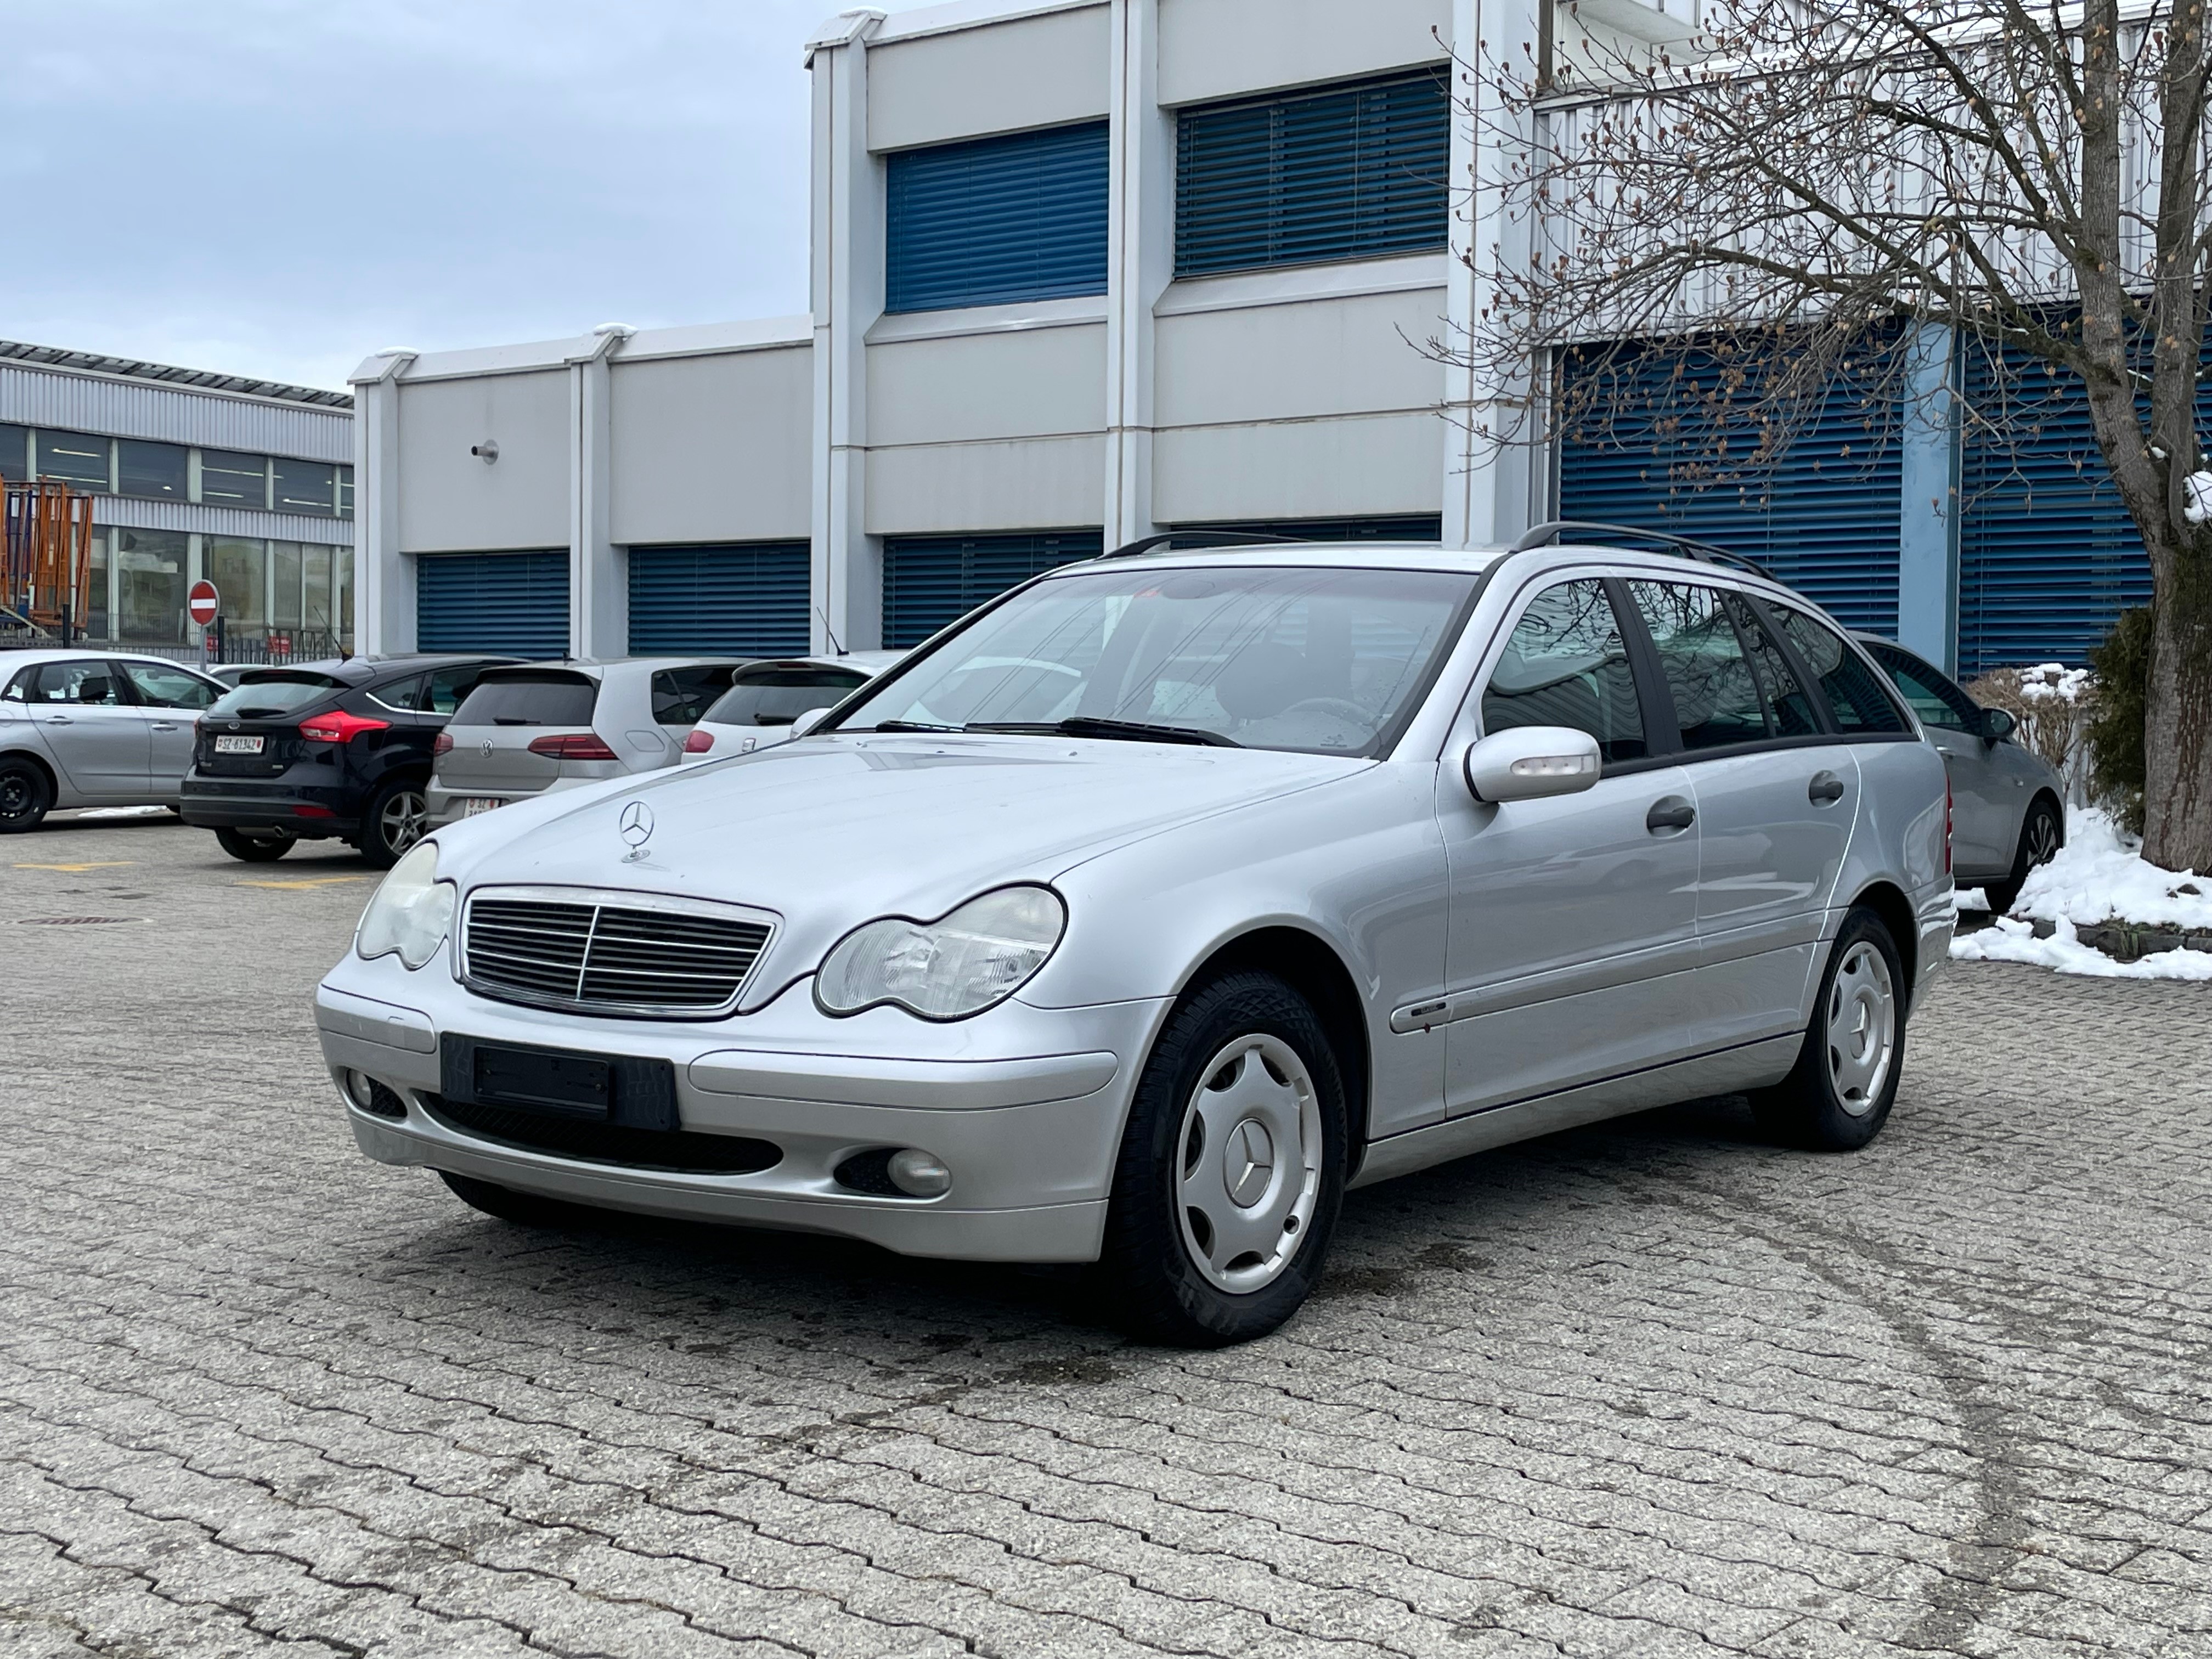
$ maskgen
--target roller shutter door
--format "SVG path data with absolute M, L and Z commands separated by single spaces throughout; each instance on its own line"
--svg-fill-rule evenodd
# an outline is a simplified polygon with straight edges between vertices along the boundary
M 2094 436 L 2085 391 L 2076 378 L 2010 352 L 2002 364 L 1986 346 L 1966 343 L 1964 383 L 1970 408 L 2004 421 L 2004 436 L 1970 430 L 1961 468 L 1966 504 L 1961 520 L 1960 665 L 1962 675 L 2050 661 L 2080 665 L 2124 610 L 2149 603 L 2152 577 L 2137 532 L 2111 482 Z
M 896 313 L 1104 294 L 1108 286 L 1109 151 L 1107 123 L 1096 122 L 892 154 L 886 169 L 886 310 Z
M 805 655 L 809 647 L 811 552 L 805 541 L 778 544 L 635 549 L 629 553 L 629 650 L 634 654 L 714 654 L 759 657 Z
M 1894 638 L 1898 619 L 1900 465 L 1894 410 L 1875 403 L 1847 380 L 1835 385 L 1772 469 L 1730 476 L 1731 457 L 1747 458 L 1758 441 L 1748 430 L 1717 435 L 1727 367 L 1711 356 L 1652 349 L 1609 365 L 1617 389 L 1605 398 L 1605 428 L 1563 434 L 1559 455 L 1560 516 L 1685 534 L 1755 559 L 1850 626 Z M 1571 356 L 1562 373 L 1579 372 Z
M 569 555 L 565 550 L 539 551 L 424 555 L 416 558 L 418 648 L 426 652 L 477 652 L 534 659 L 559 658 L 569 653 Z
M 1062 564 L 1098 556 L 1103 550 L 1102 532 L 1093 531 L 964 537 L 896 537 L 884 539 L 884 641 L 886 648 L 905 648 L 918 643 L 973 609 L 1034 575 Z

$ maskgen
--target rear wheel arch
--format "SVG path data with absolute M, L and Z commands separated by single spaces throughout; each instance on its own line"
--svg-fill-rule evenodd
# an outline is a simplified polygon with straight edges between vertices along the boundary
M 1917 983 L 1919 939 L 1914 908 L 1901 890 L 1887 881 L 1875 881 L 1863 888 L 1851 902 L 1853 908 L 1863 907 L 1875 912 L 1889 933 L 1903 971 L 1902 1000 L 1909 1007 L 1913 1000 L 1912 993 Z

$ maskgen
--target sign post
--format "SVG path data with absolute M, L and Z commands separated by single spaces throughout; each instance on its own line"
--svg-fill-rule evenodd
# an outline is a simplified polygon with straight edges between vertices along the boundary
M 223 641 L 219 619 L 219 596 L 217 588 L 211 581 L 203 579 L 192 584 L 187 594 L 187 611 L 191 621 L 204 630 L 212 629 L 213 661 L 222 662 Z M 210 639 L 204 633 L 202 642 L 204 663 L 210 659 L 209 654 Z

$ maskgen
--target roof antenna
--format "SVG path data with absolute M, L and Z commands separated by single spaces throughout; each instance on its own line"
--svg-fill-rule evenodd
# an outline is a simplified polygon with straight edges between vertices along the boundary
M 817 617 L 822 621 L 825 635 L 830 644 L 832 654 L 841 656 L 848 654 L 845 649 L 837 638 L 825 612 L 818 605 L 814 607 Z

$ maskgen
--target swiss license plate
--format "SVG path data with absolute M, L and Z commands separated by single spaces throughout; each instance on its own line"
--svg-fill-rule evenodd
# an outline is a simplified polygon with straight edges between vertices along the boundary
M 495 798 L 465 798 L 462 803 L 462 817 L 471 817 L 496 809 L 504 804 L 501 799 Z
M 611 1066 L 607 1060 L 580 1055 L 478 1045 L 473 1049 L 473 1089 L 480 1103 L 524 1105 L 568 1115 L 602 1119 L 608 1115 L 612 1100 Z
M 219 754 L 260 754 L 265 743 L 264 736 L 218 735 L 215 738 L 215 751 Z

